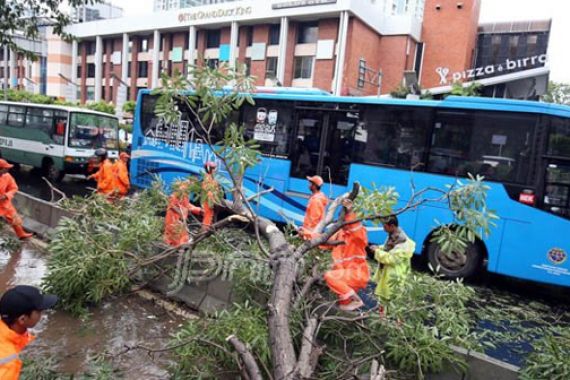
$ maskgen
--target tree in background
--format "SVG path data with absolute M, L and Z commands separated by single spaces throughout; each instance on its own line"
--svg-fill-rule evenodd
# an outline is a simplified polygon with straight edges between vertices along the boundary
M 548 89 L 546 94 L 542 96 L 542 101 L 549 103 L 553 103 L 566 105 L 570 105 L 570 84 L 556 82 L 550 81 L 548 85 Z
M 122 108 L 122 111 L 126 113 L 134 114 L 134 113 L 136 106 L 136 102 L 132 100 L 128 100 L 130 101 L 125 102 Z
M 479 83 L 473 82 L 467 86 L 464 86 L 461 82 L 456 82 L 452 84 L 452 89 L 450 95 L 469 97 L 476 97 L 481 96 L 481 91 L 483 86 Z

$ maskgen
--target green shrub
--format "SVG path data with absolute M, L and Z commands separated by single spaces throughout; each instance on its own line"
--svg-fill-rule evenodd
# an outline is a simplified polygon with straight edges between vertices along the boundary
M 543 338 L 534 342 L 534 352 L 529 355 L 522 370 L 521 375 L 521 380 L 565 380 L 570 379 L 570 328 L 561 329 L 556 335 L 551 332 L 547 332 Z

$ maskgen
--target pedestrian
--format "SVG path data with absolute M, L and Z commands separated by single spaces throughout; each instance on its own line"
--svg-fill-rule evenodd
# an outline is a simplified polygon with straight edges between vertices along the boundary
M 97 172 L 87 177 L 89 179 L 94 179 L 97 183 L 97 192 L 102 195 L 109 197 L 115 195 L 118 190 L 116 185 L 114 164 L 108 157 L 107 149 L 100 148 L 95 151 L 95 155 L 97 158 L 99 167 Z
M 12 203 L 12 200 L 18 191 L 18 187 L 14 178 L 9 174 L 9 170 L 14 166 L 3 159 L 0 159 L 0 215 L 6 222 L 10 224 L 18 238 L 22 240 L 28 239 L 34 235 L 25 231 L 23 227 L 23 222 Z
M 324 278 L 329 288 L 338 295 L 338 302 L 341 310 L 350 311 L 356 310 L 364 305 L 362 299 L 358 296 L 357 291 L 366 287 L 370 277 L 367 261 L 366 248 L 368 244 L 367 231 L 360 221 L 345 225 L 332 239 L 342 242 L 343 244 L 335 246 L 332 251 L 333 265 L 332 270 L 325 273 Z M 342 203 L 345 210 L 344 222 L 352 222 L 358 219 L 353 210 L 353 202 L 345 198 Z
M 324 183 L 322 177 L 315 175 L 306 179 L 309 181 L 309 188 L 312 194 L 309 200 L 304 219 L 303 225 L 299 230 L 299 234 L 303 239 L 308 240 L 315 238 L 317 235 L 314 230 L 324 217 L 327 205 L 329 201 L 326 195 L 320 190 Z
M 23 285 L 19 285 L 5 292 L 0 299 L 0 313 L 1 317 L 0 326 L 0 379 L 5 380 L 17 380 L 20 375 L 22 364 L 19 354 L 35 337 L 28 332 L 28 329 L 33 328 L 40 321 L 43 311 L 54 307 L 58 300 L 57 296 L 43 294 L 35 287 Z
M 115 172 L 116 186 L 117 192 L 120 197 L 124 197 L 129 193 L 130 189 L 130 181 L 129 177 L 128 164 L 130 157 L 127 153 L 121 152 L 119 156 L 119 160 L 116 161 L 114 165 Z
M 213 223 L 215 215 L 215 206 L 220 200 L 221 187 L 215 178 L 215 174 L 217 170 L 217 163 L 210 161 L 204 164 L 205 174 L 202 183 L 202 202 L 203 218 L 202 225 L 204 230 L 210 228 Z
M 393 291 L 392 286 L 397 286 L 403 282 L 411 271 L 411 259 L 415 251 L 416 244 L 406 234 L 399 226 L 399 222 L 397 216 L 392 216 L 387 219 L 383 225 L 384 230 L 389 234 L 384 244 L 378 247 L 372 247 L 375 259 L 379 263 L 378 268 L 373 278 L 377 285 L 375 292 L 380 301 L 387 301 L 391 298 Z
M 164 239 L 165 243 L 173 247 L 177 247 L 181 245 L 186 244 L 189 240 L 189 235 L 187 227 L 188 214 L 199 215 L 203 213 L 202 208 L 192 205 L 189 200 L 189 187 L 187 182 L 179 182 L 174 184 L 173 185 L 173 191 L 169 199 L 165 220 L 165 226 Z

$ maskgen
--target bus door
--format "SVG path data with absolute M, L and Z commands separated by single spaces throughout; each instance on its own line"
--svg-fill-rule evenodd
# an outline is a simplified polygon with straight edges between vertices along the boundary
M 545 175 L 544 182 L 543 205 L 544 209 L 552 213 L 557 214 L 566 218 L 570 218 L 570 160 L 548 160 Z
M 293 153 L 291 157 L 291 177 L 289 190 L 295 192 L 308 193 L 306 177 L 317 174 L 323 177 L 326 183 L 333 183 L 332 189 L 326 188 L 327 195 L 335 196 L 344 191 L 347 184 L 352 154 L 352 146 L 358 123 L 358 112 L 343 110 L 328 110 L 296 108 L 296 132 L 293 143 Z

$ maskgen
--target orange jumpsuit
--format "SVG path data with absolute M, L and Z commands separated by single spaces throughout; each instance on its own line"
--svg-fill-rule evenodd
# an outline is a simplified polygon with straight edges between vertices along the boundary
M 4 218 L 12 227 L 18 237 L 22 237 L 28 234 L 23 230 L 22 225 L 23 222 L 12 203 L 12 200 L 18 191 L 18 187 L 14 178 L 8 173 L 6 173 L 0 176 L 0 196 L 4 196 L 7 198 L 0 201 L 0 217 Z
M 99 170 L 91 176 L 97 183 L 97 192 L 104 195 L 112 195 L 118 191 L 116 184 L 114 164 L 108 159 L 105 159 L 100 165 Z
M 212 174 L 206 172 L 204 179 L 202 183 L 202 190 L 206 195 L 205 200 L 202 204 L 202 208 L 204 213 L 203 218 L 202 225 L 205 227 L 209 227 L 212 225 L 214 217 L 214 206 L 218 199 L 219 189 L 219 185 Z
M 308 203 L 303 225 L 300 234 L 305 240 L 309 240 L 316 237 L 314 230 L 324 217 L 327 205 L 329 201 L 325 194 L 320 191 L 316 191 L 310 198 Z
M 130 182 L 128 169 L 126 164 L 123 160 L 118 160 L 114 165 L 116 184 L 115 182 L 115 187 L 117 191 L 120 196 L 126 196 L 130 189 Z
M 195 206 L 190 203 L 187 195 L 174 192 L 170 197 L 165 220 L 165 226 L 164 239 L 165 243 L 173 247 L 177 247 L 186 243 L 189 241 L 189 236 L 186 225 L 189 214 L 199 215 L 202 211 L 201 208 Z
M 5 380 L 18 380 L 22 366 L 22 362 L 18 355 L 22 350 L 26 346 L 35 338 L 27 332 L 24 334 L 19 334 L 12 330 L 2 321 L 0 321 L 0 379 Z
M 367 286 L 370 276 L 368 265 L 366 261 L 367 256 L 365 250 L 368 243 L 366 228 L 359 222 L 345 226 L 336 236 L 334 240 L 341 240 L 346 244 L 334 247 L 332 252 L 333 264 L 332 270 L 325 273 L 324 278 L 327 284 L 332 291 L 338 295 L 341 304 L 350 302 L 350 297 L 357 293 L 355 292 Z M 350 212 L 345 215 L 345 221 L 351 221 L 357 219 L 356 213 Z

